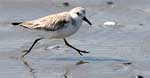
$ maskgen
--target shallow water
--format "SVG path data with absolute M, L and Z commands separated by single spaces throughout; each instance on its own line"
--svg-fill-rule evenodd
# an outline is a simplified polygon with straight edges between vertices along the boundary
M 150 17 L 149 15 L 150 11 L 149 6 L 150 0 L 108 0 L 113 1 L 114 5 L 107 5 L 106 0 L 75 0 L 77 1 L 71 0 L 65 0 L 70 3 L 70 6 L 62 6 L 62 0 L 35 0 L 37 1 L 31 0 L 0 0 L 0 60 L 0 78 L 66 78 L 64 77 L 71 78 L 131 78 L 135 78 L 135 75 L 142 75 L 146 78 L 150 78 L 150 65 L 149 67 L 150 61 L 150 51 L 149 47 L 150 39 L 150 30 L 149 23 Z M 39 42 L 28 56 L 26 56 L 24 60 L 18 58 L 22 53 L 22 51 L 28 49 L 34 40 L 34 39 L 38 38 L 38 35 L 30 30 L 20 27 L 10 25 L 11 22 L 15 21 L 19 21 L 32 20 L 44 16 L 64 11 L 68 11 L 76 6 L 84 6 L 87 10 L 87 16 L 94 26 L 89 26 L 88 24 L 84 23 L 79 31 L 75 34 L 67 39 L 71 44 L 79 48 L 84 49 L 90 51 L 90 53 L 83 56 L 79 56 L 79 54 L 73 50 L 67 47 L 62 40 L 43 40 Z M 103 26 L 104 21 L 115 21 L 119 24 L 116 26 Z M 50 49 L 52 50 L 46 49 L 50 46 L 55 46 L 57 45 L 61 45 L 61 49 Z M 124 62 L 132 62 L 132 64 L 126 66 L 122 64 Z M 80 61 L 89 62 L 81 65 L 76 65 Z

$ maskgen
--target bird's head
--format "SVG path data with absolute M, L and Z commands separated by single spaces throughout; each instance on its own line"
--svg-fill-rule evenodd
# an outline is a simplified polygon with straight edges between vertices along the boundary
M 92 24 L 86 17 L 86 10 L 84 8 L 80 7 L 75 7 L 77 8 L 74 8 L 69 12 L 73 19 L 74 18 L 79 20 L 83 20 L 89 24 L 92 25 Z

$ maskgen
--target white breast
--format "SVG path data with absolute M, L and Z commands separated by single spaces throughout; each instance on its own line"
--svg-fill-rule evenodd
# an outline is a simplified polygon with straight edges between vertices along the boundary
M 63 38 L 68 37 L 72 35 L 76 32 L 77 32 L 77 31 L 80 27 L 80 25 L 75 25 L 69 24 L 71 25 L 67 26 L 64 28 L 54 32 L 56 33 L 52 36 L 55 38 Z

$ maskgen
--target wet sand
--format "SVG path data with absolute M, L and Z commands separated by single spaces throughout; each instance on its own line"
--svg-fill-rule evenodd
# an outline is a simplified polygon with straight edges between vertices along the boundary
M 65 2 L 69 2 L 69 6 L 63 6 L 63 0 L 38 0 L 34 1 L 30 0 L 0 0 L 0 62 L 0 78 L 135 78 L 136 75 L 141 75 L 145 78 L 150 78 L 150 51 L 149 47 L 150 39 L 150 26 L 149 28 L 150 20 L 150 0 L 108 0 L 114 3 L 109 3 L 105 0 L 65 0 Z M 12 21 L 22 21 L 31 20 L 48 15 L 64 11 L 68 11 L 77 6 L 81 6 L 87 8 L 87 16 L 94 26 L 89 26 L 88 24 L 84 23 L 79 31 L 75 34 L 67 39 L 71 44 L 79 48 L 84 49 L 90 51 L 90 53 L 83 56 L 81 56 L 76 52 L 68 47 L 64 44 L 63 40 L 43 40 L 38 43 L 34 48 L 30 54 L 23 59 L 18 58 L 22 53 L 22 51 L 28 49 L 32 43 L 38 36 L 35 32 L 21 27 L 9 25 Z M 115 21 L 119 24 L 115 26 L 103 26 L 104 21 Z M 49 48 L 57 45 L 61 47 Z M 122 64 L 127 62 L 133 63 L 131 64 Z

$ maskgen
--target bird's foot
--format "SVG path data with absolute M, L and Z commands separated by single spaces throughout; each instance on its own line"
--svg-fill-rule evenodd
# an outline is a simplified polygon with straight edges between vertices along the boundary
M 90 52 L 83 50 L 77 50 L 78 53 L 82 56 L 84 55 L 81 53 L 90 53 Z

